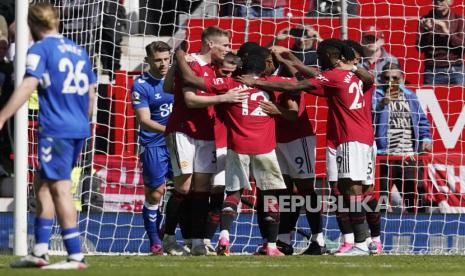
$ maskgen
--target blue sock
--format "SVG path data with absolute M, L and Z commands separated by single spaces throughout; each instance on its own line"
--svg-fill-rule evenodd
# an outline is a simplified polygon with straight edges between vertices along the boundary
M 41 256 L 48 253 L 48 246 L 51 234 L 53 224 L 54 220 L 53 219 L 49 219 L 37 217 L 36 216 L 34 225 L 35 245 L 33 250 L 33 254 L 37 256 Z
M 147 233 L 149 239 L 150 245 L 151 246 L 155 244 L 161 244 L 161 241 L 159 236 L 158 221 L 158 204 L 156 205 L 152 205 L 150 204 L 146 201 L 144 204 L 142 213 L 144 222 L 144 226 Z
M 64 244 L 70 258 L 75 260 L 80 261 L 83 259 L 83 254 L 81 253 L 80 240 L 80 234 L 78 229 L 74 227 L 73 228 L 69 228 L 65 229 L 62 230 L 62 235 Z

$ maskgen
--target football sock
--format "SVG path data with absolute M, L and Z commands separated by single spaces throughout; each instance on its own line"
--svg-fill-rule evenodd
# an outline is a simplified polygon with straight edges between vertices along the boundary
M 323 238 L 323 233 L 321 232 L 319 233 L 312 234 L 311 241 L 313 241 L 317 242 L 319 246 L 323 246 L 325 245 L 324 236 Z
M 256 203 L 257 217 L 257 221 L 261 235 L 263 239 L 266 239 L 268 235 L 267 228 L 263 219 L 264 219 L 264 204 L 262 195 L 260 190 L 257 190 L 256 195 L 257 200 Z
M 364 208 L 362 208 L 361 203 L 363 199 L 363 195 L 350 195 L 346 198 L 347 202 L 348 200 L 352 210 L 349 213 L 349 215 L 351 222 L 354 234 L 355 243 L 365 243 L 366 237 L 367 237 L 368 227 L 365 221 L 366 216 Z
M 354 242 L 354 234 L 352 233 L 348 233 L 350 234 L 343 234 L 344 242 L 352 244 L 354 244 L 355 240 Z
M 189 194 L 185 195 L 185 199 L 181 204 L 179 208 L 178 216 L 179 224 L 182 236 L 185 239 L 191 239 L 192 237 L 191 213 L 192 195 L 190 192 Z
M 265 228 L 266 228 L 268 244 L 276 242 L 279 230 L 280 219 L 280 215 L 278 201 L 267 201 L 268 210 L 264 210 L 263 214 L 257 214 L 260 215 L 264 215 L 263 220 Z M 268 195 L 275 195 L 276 191 L 272 190 L 270 191 L 261 191 L 261 195 L 264 197 Z
M 380 234 L 380 220 L 381 216 L 379 211 L 377 210 L 378 204 L 378 200 L 377 200 L 372 192 L 369 192 L 364 194 L 365 198 L 369 198 L 369 200 L 367 204 L 370 209 L 370 211 L 366 212 L 366 218 L 370 231 L 372 237 L 379 236 Z
M 337 207 L 335 212 L 336 216 L 336 219 L 340 230 L 343 235 L 350 234 L 351 234 L 353 238 L 353 231 L 350 219 L 349 214 L 347 211 L 343 210 L 338 210 L 338 208 Z M 332 196 L 336 199 L 335 203 L 338 207 L 340 203 L 339 200 L 342 200 L 342 207 L 348 211 L 349 205 L 347 201 L 343 199 L 342 195 L 337 187 L 333 187 L 332 186 L 331 191 Z M 350 243 L 354 243 L 353 241 Z M 348 242 L 347 240 L 344 241 Z
M 177 226 L 179 219 L 181 206 L 184 201 L 186 196 L 174 190 L 172 194 L 167 203 L 166 207 L 165 216 L 166 216 L 165 221 L 165 234 L 170 235 L 175 235 L 176 226 Z
M 48 253 L 48 249 L 50 237 L 54 220 L 53 219 L 49 219 L 37 217 L 36 216 L 34 226 L 35 244 L 33 250 L 33 254 L 36 256 L 41 256 Z
M 318 204 L 317 200 L 319 200 L 315 191 L 312 191 L 309 196 L 310 200 L 310 204 L 312 211 L 310 211 L 306 210 L 306 214 L 307 220 L 311 228 L 312 234 L 317 234 L 322 232 L 322 222 L 320 210 L 317 210 Z
M 235 192 L 233 193 L 228 193 L 225 199 L 222 207 L 221 214 L 220 229 L 223 230 L 227 230 L 229 231 L 232 225 L 237 213 L 238 205 L 240 200 L 240 196 L 239 192 Z
M 193 191 L 191 197 L 191 202 L 190 206 L 191 214 L 191 237 L 194 239 L 199 239 L 203 240 L 205 237 L 206 225 L 208 213 L 210 192 L 201 192 Z
M 223 204 L 224 199 L 224 195 L 223 193 L 220 193 L 216 194 L 211 194 L 210 197 L 209 209 L 206 230 L 206 238 L 211 239 L 209 240 L 213 239 L 215 233 L 217 229 L 220 222 L 221 212 L 221 208 Z
M 81 251 L 80 242 L 80 235 L 79 230 L 75 227 L 71 227 L 73 228 L 67 228 L 62 230 L 62 236 L 64 244 L 70 259 L 77 261 L 82 261 L 84 257 L 84 256 Z
M 146 201 L 145 200 L 142 212 L 145 230 L 146 230 L 150 245 L 151 246 L 155 244 L 161 244 L 157 220 L 158 216 L 158 211 L 159 207 L 158 204 L 153 205 Z

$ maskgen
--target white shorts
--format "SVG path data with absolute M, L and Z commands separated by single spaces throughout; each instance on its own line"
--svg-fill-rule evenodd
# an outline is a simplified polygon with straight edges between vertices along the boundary
M 374 177 L 376 153 L 376 145 L 370 146 L 357 142 L 348 142 L 339 145 L 336 149 L 328 147 L 326 153 L 327 177 L 330 182 L 343 178 L 349 178 L 355 181 L 362 181 L 363 185 L 374 185 Z
M 178 176 L 183 174 L 202 173 L 217 173 L 215 141 L 211 140 L 197 140 L 181 132 L 174 132 L 166 135 L 166 144 L 169 150 L 173 173 L 174 176 Z
M 216 174 L 213 175 L 212 180 L 212 185 L 215 186 L 225 186 L 225 169 L 227 154 L 227 148 L 225 147 L 223 148 L 217 148 L 216 151 L 216 162 L 217 170 Z
M 303 138 L 297 139 L 287 143 L 277 143 L 276 154 L 282 174 L 288 175 L 293 179 L 301 179 L 314 178 L 315 163 L 316 155 L 316 141 L 315 136 L 308 136 Z
M 256 182 L 257 188 L 261 190 L 270 190 L 285 189 L 286 187 L 279 166 L 276 155 L 274 150 L 265 154 L 239 154 L 228 148 L 226 163 L 226 191 L 237 191 L 241 189 L 251 190 L 250 179 L 250 167 Z

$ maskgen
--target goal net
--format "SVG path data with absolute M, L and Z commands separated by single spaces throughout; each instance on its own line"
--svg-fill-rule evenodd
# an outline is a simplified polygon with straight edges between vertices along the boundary
M 105 0 L 52 0 L 60 12 L 60 27 L 63 34 L 75 40 L 89 51 L 98 80 L 98 105 L 93 121 L 93 137 L 88 140 L 73 174 L 73 192 L 79 212 L 79 227 L 84 251 L 93 254 L 146 254 L 149 248 L 141 213 L 144 200 L 143 183 L 138 155 L 138 126 L 130 102 L 130 89 L 133 81 L 144 69 L 145 45 L 156 40 L 163 40 L 174 46 L 185 40 L 189 42 L 189 52 L 200 51 L 200 34 L 206 26 L 217 25 L 231 32 L 231 46 L 236 51 L 244 41 L 252 41 L 264 45 L 270 44 L 282 29 L 309 26 L 322 38 L 340 38 L 343 22 L 340 18 L 341 0 L 287 0 L 265 1 L 243 0 L 236 1 L 216 0 L 151 1 Z M 462 134 L 465 121 L 463 87 L 442 85 L 428 86 L 423 84 L 424 57 L 418 50 L 416 42 L 419 18 L 427 14 L 432 7 L 431 0 L 398 0 L 392 1 L 348 0 L 347 38 L 360 42 L 368 26 L 373 26 L 384 40 L 384 49 L 397 58 L 405 73 L 406 86 L 416 93 L 431 125 L 433 150 L 431 154 L 413 156 L 418 162 L 414 162 L 415 177 L 402 173 L 392 173 L 392 159 L 401 164 L 407 159 L 389 156 L 378 156 L 376 167 L 376 190 L 384 180 L 385 190 L 379 194 L 388 196 L 388 209 L 382 211 L 381 226 L 381 239 L 385 252 L 402 254 L 423 253 L 464 253 L 465 248 L 465 200 L 465 168 L 462 156 L 465 144 Z M 327 108 L 325 99 L 307 96 L 309 118 L 317 132 L 316 190 L 324 198 L 330 194 L 325 173 L 325 141 Z M 244 203 L 231 232 L 232 252 L 245 253 L 255 252 L 261 240 L 253 207 Z M 31 106 L 29 113 L 29 185 L 37 171 L 37 107 Z M 323 212 L 323 228 L 328 247 L 338 247 L 340 235 L 333 212 Z M 297 251 L 305 249 L 312 234 L 303 214 L 296 227 L 293 243 Z M 54 230 L 51 248 L 58 253 L 63 252 L 58 225 Z M 31 187 L 29 195 L 29 231 L 32 235 L 34 192 Z M 287 38 L 277 44 L 293 49 L 296 42 L 294 38 Z M 453 10 L 463 15 L 464 6 L 462 1 L 454 1 Z M 0 246 L 10 246 L 11 231 L 8 236 L 2 233 Z M 253 203 L 255 198 L 253 192 L 245 194 L 245 202 Z M 296 50 L 297 55 L 305 56 L 305 50 Z M 382 164 L 390 164 L 383 172 Z

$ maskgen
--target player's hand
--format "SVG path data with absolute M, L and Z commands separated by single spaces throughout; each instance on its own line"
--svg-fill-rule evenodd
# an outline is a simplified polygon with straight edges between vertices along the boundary
M 238 79 L 236 80 L 250 87 L 254 87 L 255 83 L 256 80 L 251 76 L 247 75 L 241 75 L 243 76 L 239 76 L 235 79 Z
M 445 21 L 434 19 L 432 19 L 433 24 L 434 28 L 435 26 L 439 26 L 439 27 L 442 31 L 445 34 L 449 34 L 449 28 L 447 22 Z
M 273 54 L 278 53 L 280 54 L 289 52 L 289 49 L 285 47 L 276 45 L 274 45 L 269 48 Z
M 273 103 L 269 101 L 262 101 L 258 103 L 260 107 L 266 114 L 271 115 L 280 115 L 281 113 L 277 106 Z
M 278 41 L 286 39 L 289 35 L 289 29 L 287 28 L 283 28 L 285 29 L 282 29 L 276 34 L 275 39 L 276 40 Z
M 305 26 L 306 32 L 308 37 L 314 39 L 316 39 L 318 41 L 322 41 L 322 40 L 319 34 L 313 27 L 309 26 Z
M 186 62 L 191 63 L 189 62 L 194 62 L 196 59 L 191 55 L 185 55 L 185 58 Z
M 247 99 L 249 95 L 249 93 L 248 92 L 244 92 L 248 90 L 249 89 L 241 87 L 237 87 L 227 91 L 227 93 L 223 94 L 223 98 L 225 103 L 239 103 Z
M 423 143 L 422 146 L 422 151 L 425 152 L 432 152 L 432 144 L 430 143 Z
M 420 28 L 426 31 L 429 31 L 433 29 L 433 22 L 431 18 L 422 18 L 420 21 Z

